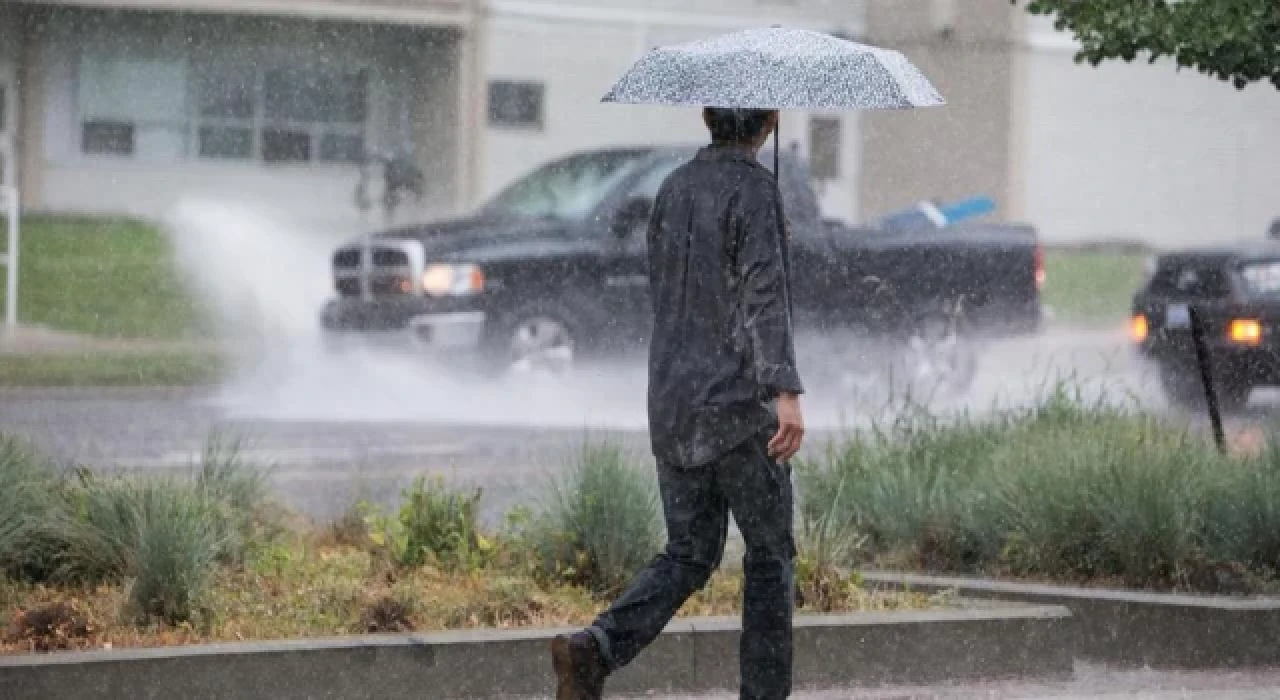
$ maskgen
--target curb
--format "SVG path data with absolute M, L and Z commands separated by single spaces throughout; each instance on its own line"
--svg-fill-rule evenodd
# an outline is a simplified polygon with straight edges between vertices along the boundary
M 185 700 L 405 700 L 421 698 L 548 697 L 555 686 L 548 657 L 549 640 L 563 629 L 508 631 L 482 630 L 421 635 L 360 637 L 152 649 L 76 652 L 0 657 L 0 698 L 29 700 L 62 697 L 126 700 L 181 698 Z M 796 687 L 828 687 L 851 683 L 880 684 L 921 684 L 981 678 L 1069 678 L 1073 668 L 1073 648 L 1066 642 L 1070 613 L 1060 606 L 1011 606 L 998 608 L 796 617 L 794 630 Z M 739 623 L 730 617 L 676 620 L 636 661 L 609 680 L 609 694 L 696 693 L 737 688 Z
M 917 575 L 893 572 L 861 572 L 865 584 L 901 590 L 908 588 L 922 592 L 954 591 L 961 597 L 1065 607 L 1071 611 L 1072 644 L 1083 660 L 1119 666 L 1193 670 L 1280 666 L 1280 646 L 1274 643 L 1280 636 L 1280 598 L 1269 598 L 1176 594 L 1016 583 L 973 578 Z

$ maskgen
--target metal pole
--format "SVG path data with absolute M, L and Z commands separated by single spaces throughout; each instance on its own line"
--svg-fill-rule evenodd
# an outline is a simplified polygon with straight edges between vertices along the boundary
M 6 187 L 0 192 L 4 199 L 8 215 L 8 241 L 6 254 L 4 258 L 6 265 L 6 305 L 5 322 L 6 330 L 11 333 L 16 332 L 17 314 L 20 209 L 18 193 L 15 187 Z
M 774 153 L 775 177 L 781 188 L 780 154 L 780 115 L 779 119 L 775 126 L 774 137 Z
M 1202 318 L 1193 305 L 1189 310 L 1192 338 L 1202 383 L 1205 393 L 1209 417 L 1216 446 L 1220 452 L 1226 453 L 1226 442 L 1220 409 L 1212 374 L 1209 352 L 1205 339 L 1205 331 Z

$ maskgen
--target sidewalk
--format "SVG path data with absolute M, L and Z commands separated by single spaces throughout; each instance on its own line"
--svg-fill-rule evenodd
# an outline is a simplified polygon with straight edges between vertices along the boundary
M 1280 700 L 1280 669 L 1241 671 L 1184 672 L 1120 671 L 1078 664 L 1074 679 L 1055 683 L 1000 682 L 927 687 L 890 687 L 875 689 L 847 689 L 816 692 L 798 692 L 791 697 L 798 700 L 1122 700 Z M 725 693 L 697 697 L 671 696 L 654 700 L 733 700 L 737 694 Z

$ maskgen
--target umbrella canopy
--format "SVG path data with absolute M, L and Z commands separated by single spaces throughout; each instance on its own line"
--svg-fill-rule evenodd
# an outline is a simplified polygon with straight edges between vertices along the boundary
M 899 109 L 942 105 L 946 103 L 926 77 L 899 52 L 862 44 L 818 32 L 776 27 L 741 31 L 681 45 L 655 48 L 640 59 L 603 98 L 603 102 L 760 109 L 804 109 L 827 110 L 864 109 Z

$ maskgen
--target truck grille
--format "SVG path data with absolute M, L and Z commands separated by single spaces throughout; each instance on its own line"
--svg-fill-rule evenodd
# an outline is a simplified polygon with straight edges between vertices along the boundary
M 352 278 L 343 278 L 336 281 L 335 288 L 340 297 L 347 298 L 354 298 L 360 296 L 360 284 L 358 279 Z
M 372 250 L 372 258 L 374 267 L 395 267 L 408 266 L 410 262 L 408 254 L 402 251 L 376 248 Z M 333 256 L 333 267 L 341 269 L 351 269 L 361 267 L 362 251 L 358 249 L 341 250 Z
M 341 298 L 360 298 L 364 288 L 375 298 L 397 297 L 414 294 L 417 290 L 414 282 L 421 274 L 413 268 L 420 267 L 421 263 L 415 265 L 409 252 L 404 246 L 417 244 L 411 240 L 388 245 L 376 243 L 366 249 L 363 245 L 352 245 L 336 251 L 332 258 L 335 291 Z M 369 250 L 368 267 L 365 259 L 366 251 Z
M 333 267 L 337 269 L 350 269 L 360 267 L 361 251 L 357 250 L 341 250 L 334 255 L 333 260 Z

